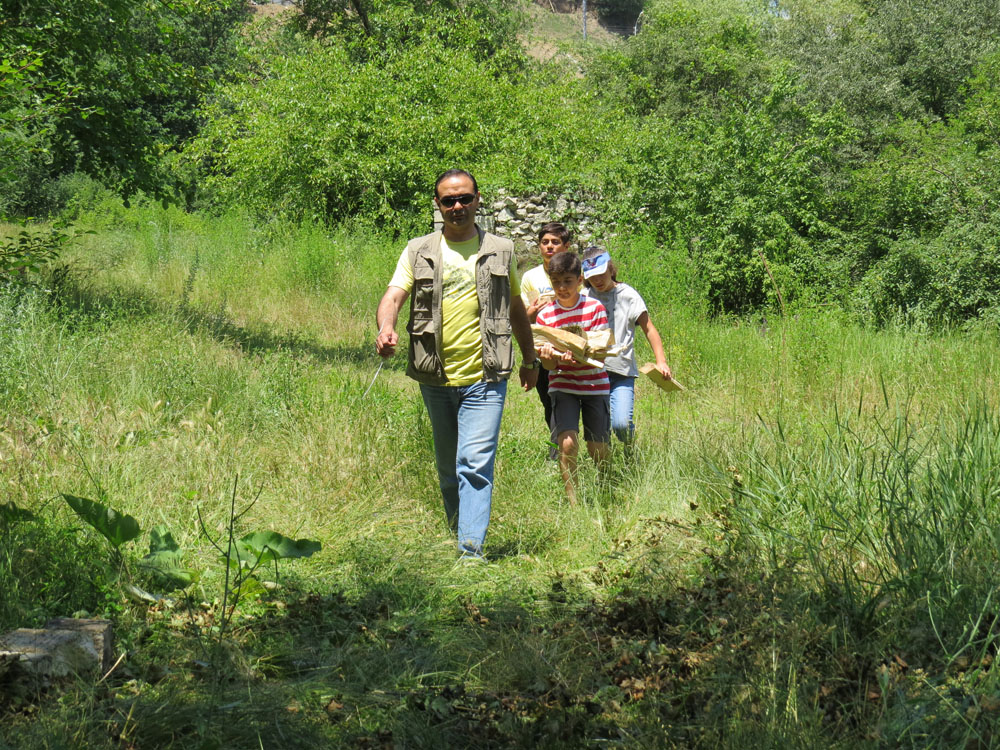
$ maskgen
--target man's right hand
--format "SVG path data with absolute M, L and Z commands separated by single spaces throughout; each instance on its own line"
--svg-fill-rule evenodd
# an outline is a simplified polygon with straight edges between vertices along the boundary
M 375 319 L 380 328 L 375 340 L 376 351 L 381 357 L 386 358 L 393 356 L 399 339 L 398 335 L 394 330 L 397 324 L 398 314 L 409 293 L 401 288 L 389 285 L 380 302 L 377 310 Z
M 396 346 L 398 343 L 398 334 L 393 330 L 387 330 L 379 333 L 375 340 L 375 345 L 377 353 L 384 358 L 390 357 L 394 355 Z

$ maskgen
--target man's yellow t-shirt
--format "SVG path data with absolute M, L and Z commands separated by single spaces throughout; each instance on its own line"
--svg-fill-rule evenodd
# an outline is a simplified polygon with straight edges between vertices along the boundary
M 479 249 L 478 236 L 463 242 L 449 242 L 442 236 L 441 243 L 443 288 L 442 293 L 442 348 L 445 376 L 449 385 L 456 386 L 470 385 L 482 380 L 482 345 L 479 321 L 480 313 L 475 278 L 476 257 Z M 408 261 L 408 252 L 404 249 L 389 285 L 411 293 L 413 282 L 412 267 Z M 512 252 L 509 276 L 512 297 L 520 294 L 520 282 Z

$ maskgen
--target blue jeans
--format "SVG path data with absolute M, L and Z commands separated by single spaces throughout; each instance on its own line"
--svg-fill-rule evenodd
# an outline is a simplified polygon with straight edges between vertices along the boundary
M 480 382 L 466 386 L 439 386 L 420 384 L 420 390 L 431 421 L 437 471 L 447 519 L 452 527 L 457 522 L 459 548 L 462 553 L 481 555 L 490 517 L 495 459 L 502 413 L 507 389 L 506 381 L 494 383 Z
M 609 372 L 610 388 L 610 404 L 612 431 L 623 443 L 630 443 L 634 436 L 634 425 L 632 420 L 634 405 L 634 386 L 635 378 Z

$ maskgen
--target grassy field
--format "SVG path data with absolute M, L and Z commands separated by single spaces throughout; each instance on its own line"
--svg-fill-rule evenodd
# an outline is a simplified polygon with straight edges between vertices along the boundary
M 374 311 L 403 240 L 362 228 L 336 234 L 137 207 L 96 219 L 43 291 L 6 290 L 0 296 L 0 591 L 0 628 L 39 626 L 46 618 L 83 612 L 114 619 L 122 662 L 104 682 L 82 679 L 46 694 L 7 690 L 0 699 L 0 746 L 15 748 L 502 747 L 993 747 L 1000 700 L 994 669 L 1000 465 L 996 331 L 861 330 L 837 312 L 800 310 L 784 319 L 708 321 L 683 303 L 683 258 L 655 267 L 648 240 L 618 241 L 623 278 L 647 293 L 673 369 L 688 391 L 671 396 L 639 383 L 637 460 L 618 464 L 610 491 L 585 474 L 585 503 L 569 508 L 547 453 L 537 398 L 511 388 L 503 424 L 486 566 L 458 566 L 436 487 L 429 424 L 401 356 L 381 368 L 372 348 Z M 209 539 L 225 539 L 235 496 L 238 534 L 266 529 L 323 543 L 312 558 L 281 562 L 276 584 L 244 598 L 227 618 L 224 566 Z M 124 583 L 150 584 L 137 564 L 156 524 L 168 527 L 200 580 L 168 600 L 141 604 L 126 596 Z M 60 498 L 63 493 L 93 498 L 136 518 L 144 532 L 119 562 Z

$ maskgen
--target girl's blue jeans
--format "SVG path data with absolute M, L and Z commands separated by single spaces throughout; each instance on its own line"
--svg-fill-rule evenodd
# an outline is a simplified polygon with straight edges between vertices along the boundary
M 501 419 L 507 388 L 507 382 L 488 383 L 481 381 L 467 386 L 439 386 L 420 384 L 420 390 L 430 418 L 439 483 L 449 524 L 457 526 L 459 549 L 464 554 L 481 555 L 490 517 L 495 461 Z
M 634 436 L 634 425 L 632 420 L 634 407 L 634 388 L 635 378 L 609 372 L 610 388 L 610 404 L 612 431 L 621 441 L 627 444 L 631 442 Z

